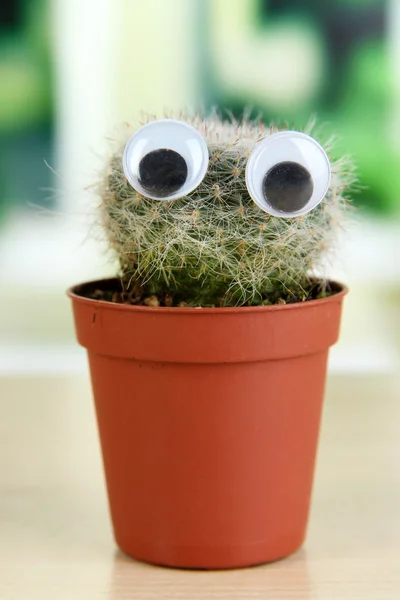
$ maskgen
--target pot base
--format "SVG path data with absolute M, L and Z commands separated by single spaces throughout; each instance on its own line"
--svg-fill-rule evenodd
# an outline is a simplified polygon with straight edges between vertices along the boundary
M 245 545 L 218 547 L 212 546 L 208 547 L 157 545 L 142 542 L 134 544 L 129 544 L 116 540 L 121 551 L 128 556 L 138 561 L 169 568 L 204 570 L 226 570 L 252 567 L 281 560 L 298 551 L 303 544 L 305 535 L 301 539 L 291 540 L 285 544 L 281 539 L 274 547 L 270 542 L 262 542 Z

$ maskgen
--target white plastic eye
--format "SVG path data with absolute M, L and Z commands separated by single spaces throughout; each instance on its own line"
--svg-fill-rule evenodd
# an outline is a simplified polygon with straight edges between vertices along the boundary
M 246 183 L 249 194 L 257 205 L 266 212 L 272 215 L 280 217 L 294 217 L 303 215 L 315 208 L 324 198 L 329 187 L 331 172 L 329 160 L 323 148 L 312 138 L 306 134 L 294 131 L 284 131 L 267 136 L 257 143 L 248 161 L 246 168 Z
M 134 189 L 142 195 L 153 199 L 170 200 L 182 197 L 194 190 L 201 182 L 208 168 L 209 155 L 207 145 L 204 139 L 196 129 L 187 123 L 171 119 L 164 119 L 148 123 L 135 132 L 126 144 L 123 155 L 123 167 L 125 175 Z

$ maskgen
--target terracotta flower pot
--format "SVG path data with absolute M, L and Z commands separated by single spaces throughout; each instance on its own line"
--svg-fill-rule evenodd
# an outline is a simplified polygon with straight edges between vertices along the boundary
M 72 300 L 78 340 L 88 352 L 112 520 L 117 544 L 126 553 L 139 560 L 176 567 L 211 568 L 242 567 L 279 559 L 297 550 L 303 544 L 309 510 L 329 347 L 337 341 L 343 298 L 348 290 L 337 284 L 337 294 L 324 299 L 282 306 L 204 309 L 136 307 L 88 299 L 85 295 L 89 289 L 111 287 L 115 282 L 106 280 L 74 286 L 68 293 Z

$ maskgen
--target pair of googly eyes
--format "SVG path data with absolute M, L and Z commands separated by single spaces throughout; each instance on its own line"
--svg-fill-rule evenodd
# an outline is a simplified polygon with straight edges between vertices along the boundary
M 275 216 L 286 217 L 300 216 L 312 210 L 323 200 L 329 187 L 331 171 L 328 158 L 322 147 L 311 136 L 295 131 L 284 131 L 266 136 L 256 144 L 248 160 L 246 168 L 246 184 L 249 194 L 255 203 L 265 212 Z M 169 201 L 186 196 L 200 185 L 207 171 L 209 159 L 207 143 L 200 133 L 189 124 L 172 119 L 163 119 L 146 124 L 135 133 L 126 144 L 123 155 L 123 167 L 126 178 L 135 190 L 142 195 L 152 199 Z

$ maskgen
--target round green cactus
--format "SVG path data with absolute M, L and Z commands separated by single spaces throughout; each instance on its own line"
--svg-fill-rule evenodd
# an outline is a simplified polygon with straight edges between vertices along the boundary
M 206 140 L 209 156 L 207 172 L 199 185 L 187 195 L 173 200 L 149 198 L 135 190 L 126 178 L 122 158 L 125 145 L 133 131 L 127 126 L 105 169 L 100 186 L 100 210 L 102 226 L 112 249 L 118 257 L 125 301 L 159 305 L 218 306 L 257 305 L 304 301 L 330 292 L 323 280 L 315 280 L 316 271 L 333 248 L 338 227 L 342 225 L 348 201 L 346 193 L 355 180 L 353 165 L 347 158 L 331 162 L 331 176 L 328 192 L 314 209 L 300 216 L 282 217 L 267 213 L 254 202 L 248 191 L 245 174 L 249 157 L 258 142 L 278 130 L 256 121 L 245 120 L 224 122 L 217 115 L 209 118 L 195 117 L 181 119 L 194 126 Z M 329 142 L 324 148 L 329 157 L 331 146 Z M 312 133 L 309 127 L 304 133 Z

